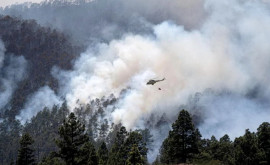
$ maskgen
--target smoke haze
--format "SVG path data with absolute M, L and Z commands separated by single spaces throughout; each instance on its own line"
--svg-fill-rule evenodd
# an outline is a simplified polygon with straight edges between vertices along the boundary
M 231 1 L 227 3 L 207 1 L 206 8 L 211 14 L 200 29 L 192 30 L 187 30 L 182 26 L 170 22 L 166 22 L 153 26 L 153 33 L 149 35 L 143 35 L 129 34 L 125 35 L 119 40 L 113 40 L 108 44 L 102 43 L 95 47 L 91 46 L 86 52 L 81 54 L 80 58 L 76 62 L 74 66 L 74 71 L 68 72 L 60 72 L 59 81 L 63 80 L 62 94 L 65 95 L 69 106 L 73 108 L 80 104 L 88 103 L 91 99 L 107 96 L 113 92 L 118 97 L 120 90 L 130 88 L 125 96 L 119 103 L 118 108 L 112 114 L 113 121 L 117 123 L 121 122 L 129 128 L 141 127 L 135 123 L 141 123 L 140 120 L 146 118 L 157 109 L 162 112 L 166 112 L 170 116 L 176 116 L 179 106 L 186 103 L 189 97 L 196 92 L 201 92 L 208 88 L 218 92 L 227 91 L 237 95 L 240 103 L 236 102 L 231 102 L 232 105 L 237 104 L 238 113 L 244 113 L 243 109 L 246 109 L 246 104 L 240 105 L 245 101 L 250 102 L 246 98 L 248 93 L 257 87 L 265 89 L 263 93 L 258 93 L 256 97 L 261 97 L 268 98 L 269 93 L 268 88 L 269 79 L 266 68 L 269 68 L 269 47 L 266 43 L 270 33 L 268 30 L 270 25 L 269 13 L 267 9 L 263 4 L 256 2 L 249 2 Z M 156 77 L 161 78 L 166 77 L 166 81 L 158 83 L 153 86 L 147 86 L 146 81 Z M 256 114 L 258 121 L 263 118 L 258 117 L 264 114 L 254 112 L 261 108 L 257 105 L 256 100 L 250 103 L 257 108 L 251 108 L 246 112 Z M 227 133 L 234 137 L 242 134 L 238 131 L 231 131 L 235 133 L 223 132 L 223 134 Z M 253 125 L 254 124 L 246 121 L 245 127 L 235 127 L 241 130 L 247 127 L 247 124 Z M 207 104 L 211 105 L 215 99 L 207 99 Z M 233 118 L 233 113 L 223 116 L 227 118 Z M 209 135 L 216 134 L 214 130 L 225 130 L 223 129 L 213 129 Z M 231 99 L 222 98 L 220 101 L 228 102 Z M 223 108 L 217 108 L 217 111 L 226 110 L 223 105 Z M 264 113 L 269 113 L 269 110 L 265 109 Z M 212 107 L 209 107 L 209 112 L 211 112 Z M 158 86 L 163 90 L 157 90 Z M 231 123 L 233 127 L 236 124 Z M 207 113 L 208 108 L 205 108 Z
M 19 116 L 23 121 L 32 117 L 37 111 L 28 107 L 52 106 L 61 102 L 59 98 L 63 97 L 71 109 L 87 103 L 94 99 L 113 94 L 118 98 L 122 90 L 127 90 L 117 103 L 116 108 L 105 116 L 110 122 L 121 123 L 128 128 L 146 128 L 146 121 L 152 120 L 151 116 L 161 116 L 165 113 L 168 124 L 152 129 L 152 133 L 157 135 L 174 120 L 181 107 L 185 107 L 194 115 L 199 117 L 198 125 L 204 138 L 213 135 L 220 137 L 226 134 L 233 138 L 243 134 L 245 129 L 250 128 L 253 132 L 263 121 L 270 121 L 269 99 L 270 95 L 270 77 L 268 73 L 270 66 L 270 48 L 269 44 L 270 32 L 270 5 L 268 1 L 236 0 L 219 1 L 213 0 L 198 1 L 192 0 L 149 1 L 133 0 L 129 1 L 117 0 L 113 1 L 98 0 L 85 4 L 65 7 L 51 4 L 30 7 L 23 10 L 18 5 L 2 10 L 2 13 L 17 15 L 27 18 L 35 18 L 40 24 L 52 26 L 70 34 L 74 40 L 80 40 L 83 45 L 87 45 L 87 50 L 80 55 L 74 63 L 73 70 L 68 71 L 62 70 L 55 66 L 51 73 L 59 81 L 60 87 L 57 95 L 47 86 L 39 90 L 30 98 Z M 165 77 L 167 79 L 152 86 L 145 85 L 149 79 L 161 79 Z M 159 146 L 166 135 L 164 131 L 159 136 L 155 136 L 155 146 Z M 149 157 L 152 161 L 158 150 L 154 150 Z M 48 100 L 40 104 L 33 100 L 44 100 Z M 0 68 L 2 62 L 0 52 Z M 195 95 L 198 91 L 201 94 Z
M 26 66 L 27 62 L 23 56 L 16 56 L 8 54 L 7 56 L 5 53 L 5 47 L 2 41 L 0 41 L 0 109 L 4 108 L 4 107 L 8 108 L 8 104 L 11 98 L 13 93 L 17 87 L 18 82 L 20 82 L 26 75 Z
M 57 96 L 56 96 L 55 92 L 48 87 L 49 86 L 45 86 L 41 88 L 31 96 L 28 99 L 25 105 L 24 109 L 22 109 L 20 115 L 19 114 L 16 118 L 21 121 L 22 125 L 23 124 L 28 120 L 28 121 L 40 111 L 42 110 L 42 107 L 46 107 L 50 109 L 55 105 L 60 105 L 63 101 Z
M 123 0 L 115 0 L 111 1 L 105 0 L 95 0 L 89 3 L 80 0 L 49 0 L 39 4 L 14 5 L 1 10 L 0 13 L 7 14 L 28 19 L 34 19 L 42 25 L 54 27 L 71 35 L 75 42 L 88 46 L 89 44 L 101 42 L 108 42 L 114 39 L 119 39 L 125 34 L 130 32 L 138 34 L 146 34 L 151 33 L 151 26 L 167 20 L 172 20 L 178 24 L 185 25 L 186 28 L 194 28 L 200 26 L 200 25 L 206 16 L 203 6 L 203 0 L 171 0 L 167 1 L 161 0 L 151 0 L 147 1 L 139 0 L 131 0 L 127 1 Z

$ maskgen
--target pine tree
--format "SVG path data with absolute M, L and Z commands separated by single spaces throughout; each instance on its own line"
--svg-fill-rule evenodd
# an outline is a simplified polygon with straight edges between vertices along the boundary
M 244 135 L 245 136 L 240 137 L 235 139 L 234 143 L 235 147 L 235 164 L 240 165 L 250 165 L 259 164 L 259 158 L 260 160 L 258 144 L 258 140 L 255 134 L 256 133 L 252 133 L 247 129 Z
M 79 150 L 83 144 L 87 143 L 89 139 L 87 135 L 85 133 L 85 126 L 79 122 L 75 116 L 74 113 L 70 113 L 70 114 L 67 121 L 65 119 L 63 124 L 59 129 L 59 133 L 60 137 L 56 142 L 57 146 L 60 148 L 59 152 L 59 156 L 63 159 L 64 159 L 67 165 L 75 165 L 76 163 L 75 158 L 79 156 Z
M 114 143 L 109 153 L 109 157 L 107 163 L 107 164 L 112 165 L 119 165 L 118 162 L 119 164 L 118 159 L 118 153 L 119 147 L 115 144 Z
M 117 133 L 115 141 L 115 144 L 119 146 L 124 144 L 125 141 L 127 137 L 128 133 L 126 130 L 126 129 L 123 125 Z
M 189 114 L 186 110 L 182 110 L 179 114 L 178 118 L 172 125 L 172 129 L 169 133 L 168 137 L 164 142 L 161 148 L 161 161 L 164 163 L 185 163 L 193 158 L 195 154 L 199 153 L 199 144 L 200 136 L 199 130 L 195 130 L 194 126 L 192 122 L 192 119 Z
M 104 142 L 103 141 L 101 145 L 98 150 L 99 165 L 106 165 L 108 160 L 108 150 L 106 146 L 106 143 Z
M 169 147 L 170 143 L 169 140 L 171 139 L 167 138 L 163 141 L 163 142 L 160 149 L 160 162 L 165 163 L 163 164 L 168 164 L 173 161 L 171 161 L 172 150 L 170 145 Z
M 231 141 L 228 135 L 226 133 L 222 138 L 221 136 L 219 143 L 219 147 L 217 151 L 217 159 L 221 161 L 225 164 L 231 165 L 234 164 L 233 146 Z
M 34 165 L 35 163 L 34 155 L 34 151 L 35 150 L 31 149 L 31 145 L 35 142 L 34 141 L 28 133 L 25 133 L 22 137 L 20 141 L 20 148 L 18 152 L 20 153 L 18 153 L 17 164 L 20 165 Z
M 22 127 L 20 123 L 20 121 L 12 119 L 4 119 L 4 120 L 0 122 L 0 164 L 10 164 L 12 159 L 12 161 L 17 159 L 17 153 L 19 149 L 20 145 L 20 142 Z
M 103 140 L 106 138 L 106 135 L 109 128 L 108 121 L 106 118 L 104 121 L 104 123 L 102 123 L 99 129 L 99 138 Z
M 43 157 L 42 161 L 37 165 L 65 165 L 65 162 L 60 158 L 55 156 L 53 151 L 52 153 L 47 156 Z
M 209 141 L 209 147 L 207 149 L 210 154 L 214 160 L 217 160 L 218 158 L 219 141 L 217 140 L 215 136 L 211 136 L 211 139 Z
M 153 146 L 154 139 L 153 141 L 152 137 L 153 139 L 153 135 L 151 134 L 149 129 L 145 129 L 143 130 L 138 130 L 138 131 L 142 136 L 143 142 L 150 148 L 154 147 Z
M 56 115 L 59 122 L 60 121 L 66 120 L 65 119 L 68 115 L 69 114 L 69 110 L 67 106 L 67 102 L 65 101 L 64 101 L 61 106 L 59 110 L 56 112 L 59 114 Z
M 96 153 L 96 152 L 94 145 L 90 142 L 86 142 L 88 143 L 85 143 L 82 147 L 79 152 L 80 152 L 80 157 L 79 155 L 76 159 L 76 163 L 79 165 L 97 165 L 98 163 L 98 157 Z
M 144 164 L 144 160 L 142 156 L 139 151 L 138 146 L 135 144 L 134 144 L 131 149 L 131 150 L 128 154 L 127 165 L 142 165 Z
M 124 144 L 125 150 L 126 155 L 125 156 L 123 155 L 125 160 L 126 158 L 127 160 L 128 155 L 127 154 L 131 151 L 133 146 L 136 145 L 138 149 L 140 154 L 145 161 L 146 161 L 147 157 L 147 153 L 148 149 L 147 150 L 146 144 L 143 139 L 142 135 L 137 131 L 133 131 L 129 133 L 129 135 Z
M 257 130 L 258 142 L 258 144 L 259 148 L 263 151 L 261 151 L 265 158 L 261 161 L 263 161 L 267 164 L 270 164 L 270 124 L 267 122 L 265 122 L 261 124 Z
M 126 158 L 127 153 L 126 152 L 124 144 L 128 134 L 125 127 L 123 125 L 118 132 L 116 136 L 115 141 L 112 147 L 109 155 L 108 164 L 113 165 L 120 165 L 125 164 Z
M 219 143 L 215 137 L 213 135 L 210 140 L 208 139 L 204 139 L 200 140 L 199 152 L 193 160 L 193 162 L 200 164 L 210 164 L 213 162 L 211 161 L 216 161 L 217 154 Z

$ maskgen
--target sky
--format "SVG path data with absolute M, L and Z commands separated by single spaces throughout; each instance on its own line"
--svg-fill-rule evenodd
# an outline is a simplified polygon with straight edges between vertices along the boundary
M 0 0 L 0 7 L 4 7 L 14 4 L 18 3 L 22 3 L 29 2 L 38 3 L 44 0 Z

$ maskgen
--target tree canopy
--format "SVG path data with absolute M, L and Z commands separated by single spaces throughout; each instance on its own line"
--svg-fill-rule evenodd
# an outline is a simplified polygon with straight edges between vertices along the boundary
M 18 155 L 17 164 L 20 165 L 33 165 L 35 164 L 34 151 L 31 147 L 31 146 L 34 142 L 34 141 L 31 136 L 27 133 L 26 133 L 22 135 L 20 142 L 20 146 Z
M 199 142 L 200 134 L 198 130 L 196 130 L 192 122 L 192 118 L 191 118 L 189 113 L 185 110 L 181 110 L 179 114 L 178 118 L 172 125 L 172 130 L 170 131 L 168 136 L 164 141 L 161 148 L 161 162 L 166 163 L 185 163 L 194 157 L 194 155 L 198 153 L 199 151 Z
M 89 147 L 89 145 L 85 146 L 84 145 L 89 141 L 89 137 L 86 135 L 85 130 L 85 126 L 82 124 L 80 122 L 76 117 L 74 113 L 70 113 L 68 119 L 64 121 L 63 125 L 59 128 L 59 133 L 60 137 L 56 142 L 57 146 L 60 148 L 59 152 L 59 156 L 64 159 L 67 164 L 68 165 L 74 165 L 78 162 L 76 162 L 76 157 L 80 156 L 79 155 L 80 148 L 83 146 L 85 147 Z M 88 148 L 83 148 L 86 149 Z

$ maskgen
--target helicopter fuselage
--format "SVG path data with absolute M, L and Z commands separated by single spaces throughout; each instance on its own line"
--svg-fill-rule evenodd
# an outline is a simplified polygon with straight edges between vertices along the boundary
M 166 79 L 164 78 L 161 80 L 149 80 L 147 83 L 147 85 L 153 85 L 158 82 L 163 81 Z

